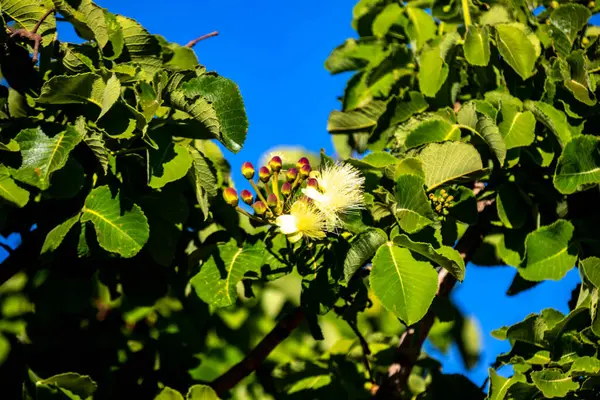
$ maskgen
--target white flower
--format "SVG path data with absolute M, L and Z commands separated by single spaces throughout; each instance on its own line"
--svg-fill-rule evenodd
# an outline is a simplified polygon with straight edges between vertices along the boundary
M 308 239 L 321 239 L 325 237 L 326 220 L 324 215 L 315 206 L 311 204 L 309 200 L 304 198 L 300 198 L 294 202 L 290 208 L 289 214 L 284 214 L 277 217 L 275 223 L 283 234 L 287 235 L 290 242 L 296 242 L 304 236 Z
M 331 230 L 341 225 L 341 217 L 347 214 L 360 209 L 364 207 L 363 188 L 365 179 L 356 168 L 348 164 L 342 163 L 336 163 L 322 167 L 316 177 L 319 185 L 319 189 L 309 187 L 302 189 L 303 194 L 312 200 L 315 205 L 325 216 L 327 221 L 328 229 Z

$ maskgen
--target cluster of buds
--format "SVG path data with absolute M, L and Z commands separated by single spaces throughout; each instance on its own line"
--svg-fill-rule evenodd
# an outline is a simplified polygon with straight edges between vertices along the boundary
M 256 171 L 252 163 L 244 162 L 241 169 L 242 174 L 248 181 L 254 190 L 254 195 L 250 190 L 244 189 L 238 194 L 234 188 L 226 188 L 223 193 L 225 201 L 232 206 L 237 207 L 239 212 L 246 213 L 238 207 L 240 197 L 244 203 L 251 206 L 254 212 L 253 217 L 263 219 L 267 222 L 276 218 L 285 211 L 287 201 L 295 194 L 309 176 L 311 172 L 311 166 L 309 160 L 304 157 L 297 161 L 296 167 L 282 171 L 283 163 L 280 156 L 273 156 L 266 166 L 261 166 L 258 170 L 258 180 L 255 181 Z
M 455 196 L 449 195 L 445 189 L 441 189 L 437 195 L 433 194 L 434 193 L 429 194 L 429 198 L 431 201 L 433 207 L 438 214 L 448 215 L 449 209 L 454 205 L 453 201 Z
M 243 163 L 241 171 L 254 190 L 254 195 L 250 190 L 244 189 L 238 194 L 234 188 L 224 189 L 223 195 L 226 202 L 253 220 L 277 226 L 281 233 L 285 234 L 292 243 L 304 238 L 313 239 L 325 238 L 327 232 L 332 232 L 341 226 L 341 215 L 350 211 L 362 208 L 364 178 L 353 166 L 342 164 L 334 164 L 314 172 L 307 157 L 300 158 L 294 166 L 284 171 L 281 157 L 276 155 L 271 158 L 267 165 L 259 168 L 258 178 L 255 182 L 256 170 L 250 162 Z M 252 215 L 238 206 L 240 196 L 244 203 L 251 206 L 253 210 Z

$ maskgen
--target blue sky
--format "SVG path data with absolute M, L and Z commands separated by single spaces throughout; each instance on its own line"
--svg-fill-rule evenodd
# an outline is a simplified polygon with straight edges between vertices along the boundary
M 261 2 L 184 0 L 172 1 L 168 7 L 164 1 L 96 0 L 98 4 L 114 12 L 135 18 L 152 33 L 161 34 L 169 40 L 183 44 L 200 35 L 218 30 L 221 35 L 199 43 L 195 48 L 201 64 L 237 82 L 244 98 L 250 125 L 246 143 L 240 154 L 227 156 L 236 172 L 234 179 L 241 183 L 239 168 L 243 161 L 257 162 L 260 155 L 275 145 L 300 145 L 317 152 L 322 147 L 330 154 L 334 153 L 330 138 L 325 128 L 329 111 L 340 107 L 336 98 L 342 94 L 348 76 L 330 76 L 323 66 L 325 59 L 333 48 L 355 34 L 351 27 L 352 9 L 356 0 L 259 1 Z M 481 326 L 484 356 L 478 368 L 466 374 L 477 384 L 481 384 L 487 375 L 487 369 L 497 354 L 508 349 L 508 345 L 492 338 L 488 333 L 493 329 L 518 322 L 531 313 L 550 306 L 567 313 L 567 304 L 571 291 L 579 280 L 577 271 L 573 269 L 562 282 L 546 282 L 531 290 L 514 297 L 503 296 L 515 273 L 513 268 L 484 268 L 469 266 L 465 282 L 453 292 L 454 298 L 464 312 L 477 317 Z M 458 354 L 454 351 L 443 358 L 445 372 L 464 372 Z M 64 23 L 59 31 L 59 40 L 75 40 L 74 33 L 64 29 Z M 4 256 L 0 248 L 0 259 Z

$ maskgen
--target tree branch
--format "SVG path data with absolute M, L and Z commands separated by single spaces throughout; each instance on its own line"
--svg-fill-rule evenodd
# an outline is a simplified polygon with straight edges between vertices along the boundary
M 288 337 L 293 330 L 296 329 L 305 318 L 305 312 L 301 307 L 297 307 L 294 311 L 283 318 L 277 324 L 249 354 L 241 361 L 211 383 L 211 386 L 215 391 L 220 398 L 228 391 L 253 372 L 259 367 L 278 344 Z
M 375 395 L 375 399 L 389 399 L 398 398 L 403 391 L 414 366 L 417 361 L 424 343 L 429 334 L 435 320 L 435 309 L 430 308 L 423 319 L 408 328 L 404 333 L 396 350 L 395 360 L 388 369 L 388 375 L 384 379 Z M 481 243 L 483 234 L 480 222 L 468 228 L 457 244 L 455 248 L 461 255 L 466 265 Z M 438 297 L 447 297 L 454 287 L 457 281 L 447 270 L 443 269 L 438 274 Z M 478 201 L 478 212 L 481 213 L 488 205 L 492 204 L 493 200 Z M 473 191 L 479 192 L 482 188 L 477 188 Z
M 192 48 L 199 42 L 206 39 L 213 37 L 218 36 L 218 31 L 213 31 L 213 32 L 203 35 L 197 38 L 192 40 L 185 45 L 185 47 Z
M 42 39 L 41 35 L 37 33 L 38 30 L 47 17 L 55 11 L 52 7 L 44 14 L 36 24 L 32 31 L 28 31 L 27 29 L 16 29 L 11 27 L 7 27 L 11 34 L 10 37 L 13 38 L 18 35 L 21 38 L 27 39 L 34 42 L 33 54 L 32 61 L 34 64 L 37 63 L 39 55 L 39 47 L 41 43 Z

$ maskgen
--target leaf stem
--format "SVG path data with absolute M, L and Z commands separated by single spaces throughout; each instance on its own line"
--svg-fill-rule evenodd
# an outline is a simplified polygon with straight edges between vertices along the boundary
M 265 205 L 270 212 L 273 213 L 268 204 L 262 193 L 258 187 L 253 180 L 249 179 L 250 184 L 251 184 L 255 191 L 257 195 L 260 199 Z
M 272 188 L 273 192 L 277 198 L 278 208 L 281 201 L 281 199 L 279 191 L 279 172 L 277 171 L 273 173 L 272 182 Z
M 461 0 L 462 2 L 462 7 L 464 22 L 466 27 L 472 25 L 471 17 L 469 7 L 470 5 L 469 0 Z

